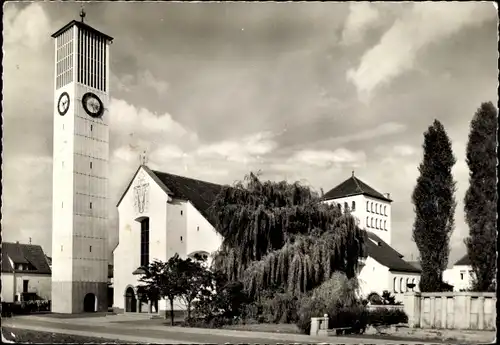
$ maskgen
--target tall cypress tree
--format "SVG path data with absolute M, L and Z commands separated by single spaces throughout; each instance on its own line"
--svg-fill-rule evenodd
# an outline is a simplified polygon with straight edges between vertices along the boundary
M 412 201 L 414 205 L 415 217 L 413 229 L 413 238 L 420 252 L 420 262 L 422 269 L 420 284 L 420 290 L 424 292 L 431 292 L 442 291 L 443 287 L 442 280 L 442 275 L 448 263 L 450 237 L 454 227 L 454 213 L 456 206 L 454 194 L 456 189 L 452 174 L 452 168 L 456 161 L 452 151 L 452 145 L 443 125 L 436 119 L 424 134 L 423 155 L 423 160 L 419 167 L 420 174 L 412 196 Z
M 496 259 L 496 236 L 497 230 L 496 223 L 497 201 L 496 174 L 497 156 L 496 152 L 497 120 L 497 108 L 490 102 L 482 104 L 475 114 L 470 125 L 469 141 L 466 150 L 466 160 L 469 167 L 469 187 L 466 193 L 464 201 L 465 218 L 469 228 L 469 237 L 465 239 L 468 254 L 475 277 L 472 288 L 478 291 L 495 291 Z

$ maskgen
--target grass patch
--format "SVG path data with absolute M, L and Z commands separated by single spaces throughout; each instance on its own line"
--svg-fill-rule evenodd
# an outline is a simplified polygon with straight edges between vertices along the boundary
M 301 333 L 295 324 L 281 324 L 259 323 L 261 324 L 255 323 L 257 324 L 247 324 L 227 325 L 222 328 L 225 329 L 244 331 L 266 332 L 273 333 L 299 334 Z
M 102 344 L 106 343 L 123 344 L 133 344 L 133 342 L 125 342 L 121 340 L 109 339 L 98 337 L 89 337 L 58 333 L 44 332 L 16 328 L 2 327 L 2 333 L 5 338 L 16 343 L 95 343 Z M 16 336 L 12 336 L 13 333 Z

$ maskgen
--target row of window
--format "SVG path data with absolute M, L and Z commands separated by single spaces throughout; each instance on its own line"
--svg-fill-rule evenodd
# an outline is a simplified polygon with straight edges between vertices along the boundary
M 386 222 L 385 220 L 383 221 L 376 218 L 374 219 L 375 218 L 366 217 L 366 226 L 369 228 L 371 228 L 383 230 L 387 230 L 386 226 Z
M 78 82 L 79 82 L 102 91 L 106 91 L 106 43 L 105 39 L 90 32 L 79 30 L 78 49 L 77 53 L 78 67 Z
M 387 216 L 387 206 L 372 202 L 368 201 L 366 203 L 366 211 L 369 212 L 373 213 Z
M 406 278 L 406 280 L 403 279 L 405 278 L 399 278 L 399 289 L 397 289 L 398 282 L 398 278 L 396 276 L 393 280 L 393 292 L 396 293 L 402 293 L 412 291 L 418 291 L 418 281 L 414 278 Z M 415 284 L 413 288 L 411 289 L 407 286 L 410 284 Z M 403 283 L 406 281 L 406 284 Z

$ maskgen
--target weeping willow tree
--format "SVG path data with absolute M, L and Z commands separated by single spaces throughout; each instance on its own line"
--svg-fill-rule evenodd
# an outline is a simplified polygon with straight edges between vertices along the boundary
M 323 203 L 317 193 L 297 182 L 292 184 L 285 182 L 261 182 L 255 174 L 251 173 L 232 187 L 224 187 L 214 203 L 211 210 L 216 220 L 216 227 L 224 239 L 221 249 L 214 258 L 213 267 L 222 272 L 231 280 L 241 280 L 248 291 L 255 297 L 260 291 L 271 288 L 280 288 L 295 295 L 299 295 L 312 289 L 329 279 L 335 271 L 344 272 L 348 278 L 355 277 L 359 257 L 364 255 L 364 232 L 358 228 L 354 219 L 350 214 L 341 212 L 337 206 Z

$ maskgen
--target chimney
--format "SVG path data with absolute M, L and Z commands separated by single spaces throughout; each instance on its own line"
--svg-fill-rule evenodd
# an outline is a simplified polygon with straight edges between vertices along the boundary
M 390 193 L 385 193 L 386 198 L 390 199 Z

